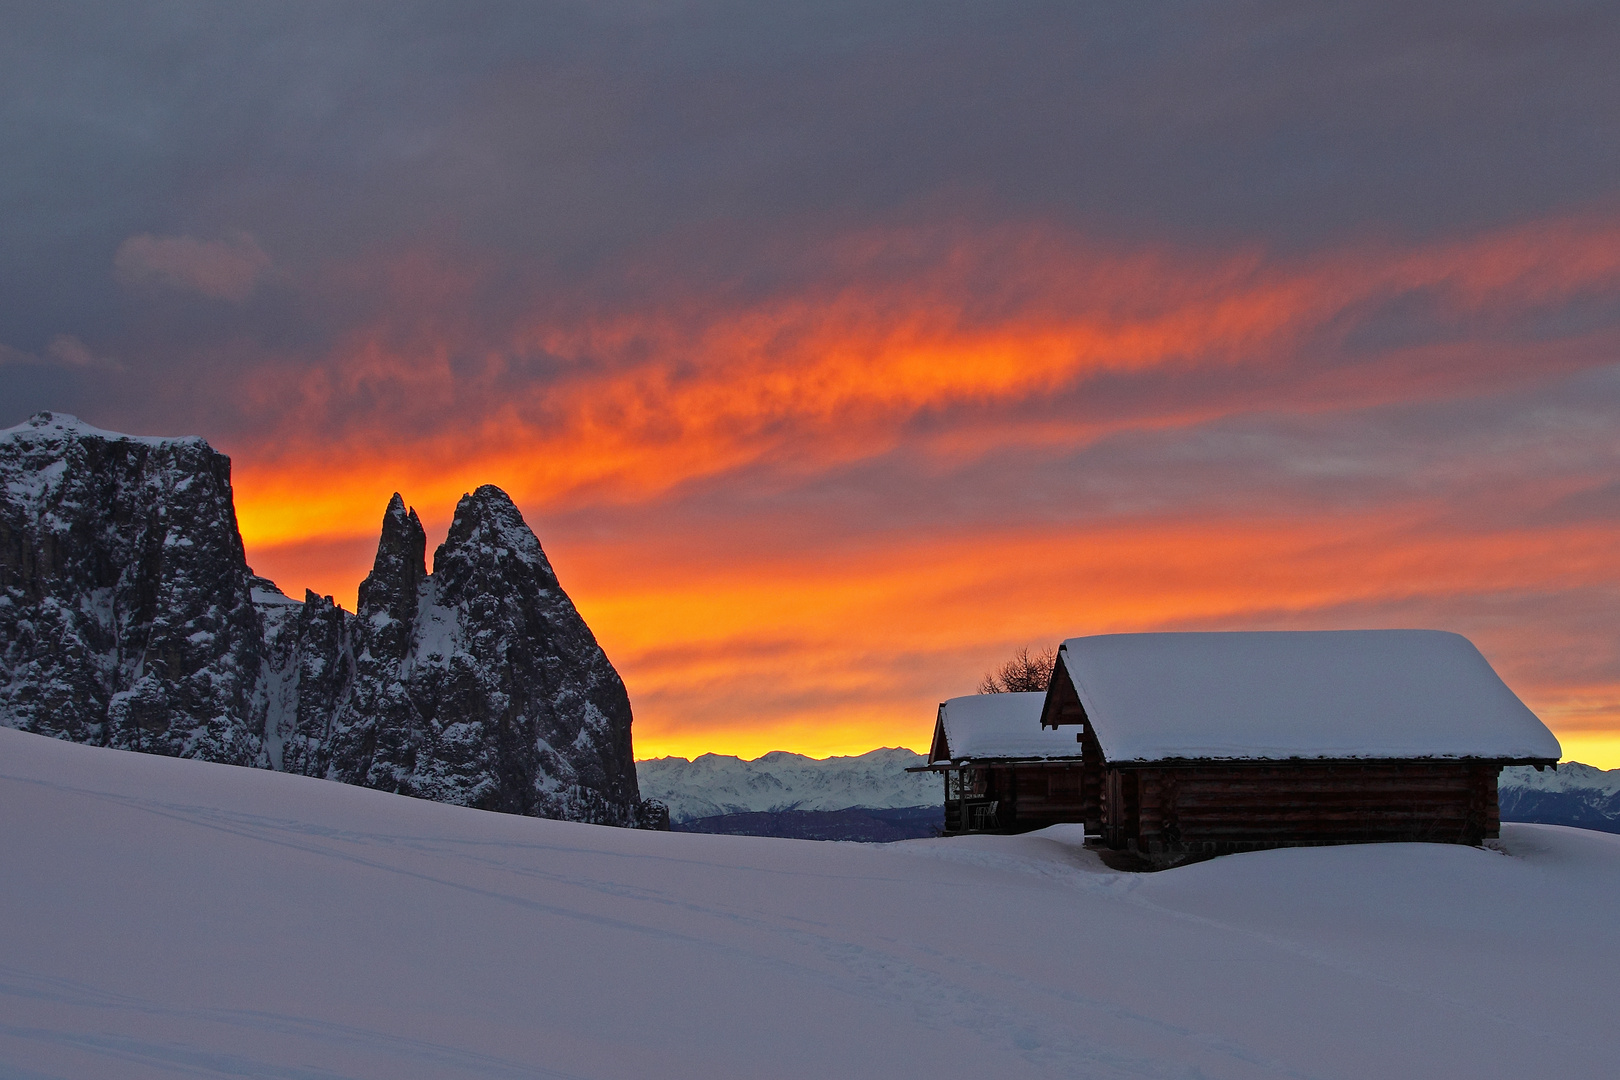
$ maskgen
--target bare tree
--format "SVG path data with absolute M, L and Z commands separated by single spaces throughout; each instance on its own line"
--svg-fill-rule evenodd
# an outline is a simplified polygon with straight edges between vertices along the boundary
M 1057 649 L 1048 647 L 1032 656 L 1027 647 L 1021 647 L 1014 654 L 1012 658 L 995 671 L 987 673 L 980 685 L 979 694 L 1012 692 L 1045 691 L 1051 678 L 1057 658 Z

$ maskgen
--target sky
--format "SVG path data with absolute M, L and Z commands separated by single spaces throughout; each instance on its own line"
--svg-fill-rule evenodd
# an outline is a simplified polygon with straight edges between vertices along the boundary
M 939 700 L 967 692 L 1017 648 L 1126 631 L 1431 627 L 1465 633 L 1580 761 L 1620 767 L 1620 79 L 1620 7 L 1599 3 L 802 3 L 7 4 L 0 57 L 0 426 L 49 408 L 132 434 L 200 434 L 229 455 L 248 560 L 294 596 L 309 588 L 353 607 L 389 496 L 400 491 L 439 541 L 461 493 L 494 482 L 512 494 L 631 692 L 638 757 L 791 750 L 818 756 L 926 744 Z

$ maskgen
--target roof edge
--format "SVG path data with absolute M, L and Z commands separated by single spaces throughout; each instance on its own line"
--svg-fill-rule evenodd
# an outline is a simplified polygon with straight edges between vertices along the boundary
M 1022 764 L 1033 765 L 1056 764 L 1080 765 L 1083 759 L 1077 754 L 1072 756 L 1039 758 L 1035 757 L 979 757 L 932 761 L 920 766 L 907 767 L 906 772 L 938 771 L 992 764 Z M 1144 765 L 1150 765 L 1155 763 L 1140 763 Z
M 1412 757 L 1374 756 L 1328 758 L 1324 757 L 1294 756 L 1262 758 L 1250 757 L 1225 757 L 1133 759 L 1105 760 L 1103 766 L 1121 768 L 1154 767 L 1193 767 L 1207 765 L 1253 765 L 1260 766 L 1284 764 L 1357 765 L 1399 763 L 1422 764 L 1457 764 L 1509 766 L 1557 766 L 1560 758 L 1525 757 L 1416 756 Z

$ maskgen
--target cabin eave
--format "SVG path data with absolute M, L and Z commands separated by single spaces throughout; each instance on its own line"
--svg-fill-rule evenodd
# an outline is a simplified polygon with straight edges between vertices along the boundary
M 1458 754 L 1447 756 L 1434 755 L 1420 756 L 1373 755 L 1330 757 L 1302 756 L 1281 757 L 1249 756 L 1220 756 L 1141 758 L 1113 760 L 1099 754 L 1099 763 L 1102 767 L 1120 769 L 1163 768 L 1167 769 L 1218 766 L 1262 765 L 1267 766 L 1358 766 L 1374 764 L 1459 764 L 1501 767 L 1517 766 L 1556 767 L 1559 759 L 1540 757 L 1489 757 Z

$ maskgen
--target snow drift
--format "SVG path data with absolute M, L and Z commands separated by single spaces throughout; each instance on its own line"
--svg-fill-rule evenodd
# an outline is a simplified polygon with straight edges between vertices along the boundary
M 1110 873 L 1067 826 L 1017 837 L 968 837 L 877 846 L 632 831 L 482 812 L 289 775 L 88 747 L 0 729 L 0 1075 L 11 1077 L 517 1078 L 1138 1077 L 1611 1077 L 1620 1049 L 1610 987 L 1620 960 L 1620 838 L 1554 827 L 1505 825 L 1501 851 L 1411 844 L 1278 851 L 1232 856 L 1151 876 Z

